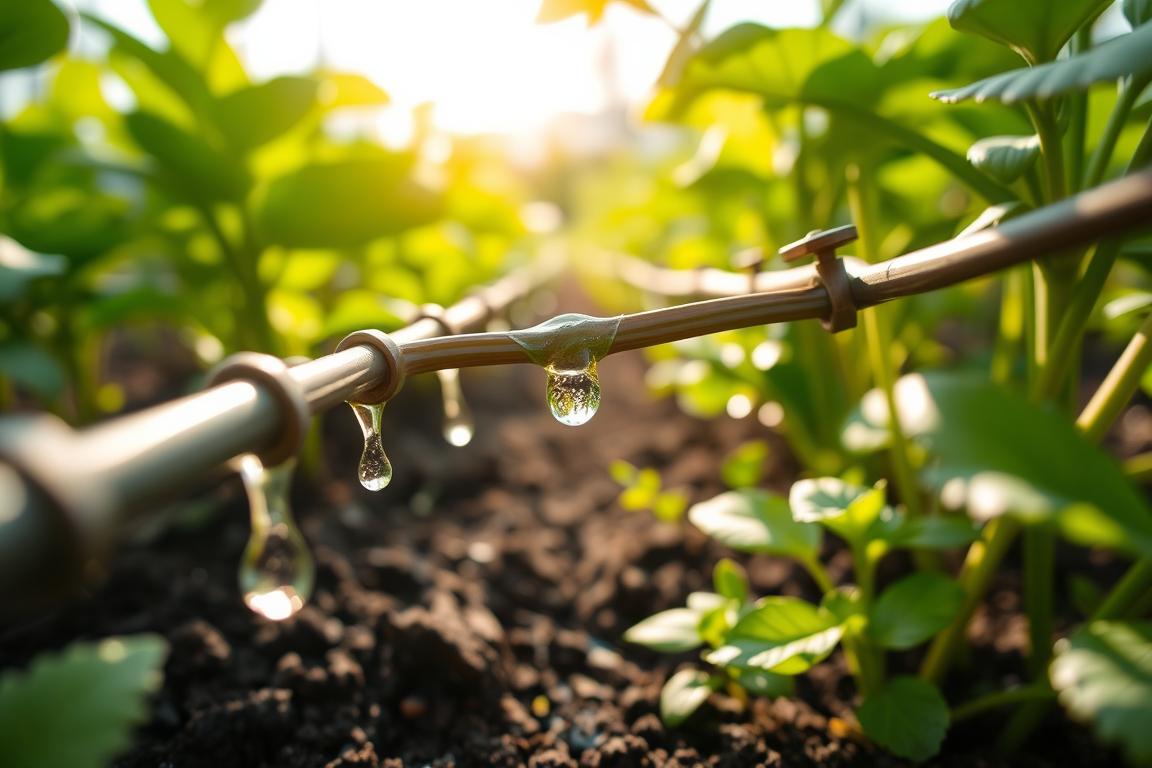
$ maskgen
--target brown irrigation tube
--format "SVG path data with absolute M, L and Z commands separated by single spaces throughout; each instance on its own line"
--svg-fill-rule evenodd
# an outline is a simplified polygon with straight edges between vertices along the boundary
M 8 606 L 53 579 L 62 584 L 73 583 L 97 556 L 105 552 L 127 521 L 127 513 L 176 490 L 241 453 L 263 450 L 276 437 L 283 417 L 272 394 L 253 381 L 235 381 L 79 432 L 50 417 L 14 417 L 0 422 L 0 595 Z M 873 266 L 850 261 L 848 288 L 857 309 L 954 284 L 1121 231 L 1152 226 L 1152 170 L 1115 181 L 982 232 L 948 241 Z M 828 316 L 831 301 L 810 266 L 748 278 L 710 270 L 692 278 L 693 291 L 683 277 L 661 272 L 663 278 L 681 280 L 684 292 L 740 292 L 739 282 L 763 292 L 731 296 L 623 316 L 609 354 L 734 328 Z M 439 369 L 530 362 L 526 352 L 506 333 L 488 333 L 436 336 L 443 328 L 437 321 L 424 319 L 394 333 L 405 374 L 416 374 Z M 371 347 L 359 346 L 292 368 L 290 376 L 298 383 L 313 415 L 386 381 L 390 369 L 384 356 Z M 517 273 L 444 311 L 447 326 L 461 331 L 481 326 L 491 314 L 537 286 L 547 275 Z

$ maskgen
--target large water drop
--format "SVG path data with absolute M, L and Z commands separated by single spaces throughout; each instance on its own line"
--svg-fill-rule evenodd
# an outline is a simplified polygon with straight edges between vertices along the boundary
M 361 427 L 364 440 L 364 446 L 358 468 L 358 474 L 361 485 L 371 491 L 379 491 L 390 483 L 393 473 L 392 465 L 384 451 L 381 436 L 381 420 L 384 404 L 371 404 L 349 403 Z
M 259 458 L 251 453 L 239 458 L 239 470 L 249 499 L 251 522 L 251 534 L 243 555 L 238 575 L 240 589 L 246 604 L 251 610 L 271 620 L 283 620 L 300 610 L 310 595 L 314 580 L 314 563 L 305 541 L 292 517 L 288 501 L 289 486 L 296 461 L 289 460 L 271 468 L 265 468 Z
M 441 385 L 444 413 L 443 434 L 446 441 L 453 446 L 460 447 L 467 445 L 474 435 L 474 426 L 471 414 L 462 392 L 459 369 L 441 369 L 436 372 Z
M 597 412 L 601 399 L 601 392 L 596 363 L 593 359 L 586 368 L 575 370 L 562 370 L 549 365 L 546 369 L 547 375 L 547 400 L 552 414 L 562 425 L 579 426 L 590 420 Z

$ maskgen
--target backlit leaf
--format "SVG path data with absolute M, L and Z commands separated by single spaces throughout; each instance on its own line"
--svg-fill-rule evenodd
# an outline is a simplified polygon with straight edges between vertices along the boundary
M 317 82 L 309 78 L 284 76 L 234 91 L 220 98 L 216 107 L 220 128 L 231 145 L 243 153 L 278 137 L 299 123 L 315 107 L 318 88 Z
M 634 625 L 624 633 L 624 640 L 664 652 L 679 652 L 693 649 L 701 644 L 698 628 L 701 616 L 700 612 L 687 608 L 675 608 L 658 613 Z
M 678 672 L 668 679 L 662 689 L 660 699 L 661 718 L 667 726 L 674 727 L 682 723 L 704 704 L 714 690 L 715 682 L 707 672 L 694 669 L 686 669 Z
M 818 551 L 821 539 L 820 529 L 816 526 L 794 521 L 786 500 L 760 490 L 746 489 L 738 491 L 731 491 L 694 505 L 689 510 L 689 520 L 708 535 L 720 542 L 740 551 L 768 553 L 803 558 L 814 557 Z
M 843 633 L 843 628 L 833 614 L 798 598 L 784 597 L 769 597 L 758 600 L 756 609 L 742 617 L 729 632 L 724 645 L 705 655 L 706 660 L 719 666 L 731 666 L 743 669 L 754 669 L 789 675 L 800 674 L 828 656 L 835 647 Z
M 748 597 L 748 584 L 745 572 L 737 563 L 725 557 L 716 563 L 713 574 L 713 582 L 717 593 L 727 598 L 743 603 Z
M 36 658 L 26 672 L 10 671 L 0 681 L 0 751 L 7 765 L 52 768 L 101 768 L 129 744 L 133 726 L 143 719 L 147 710 L 147 696 L 158 688 L 168 644 L 157 635 L 140 635 L 72 645 L 59 654 L 47 654 Z
M 33 66 L 49 58 L 66 47 L 69 34 L 68 20 L 58 7 L 48 0 L 10 0 L 0 5 L 0 71 Z
M 978 102 L 992 100 L 1010 104 L 1030 99 L 1047 99 L 1064 94 L 1085 90 L 1095 83 L 1115 81 L 1128 76 L 1146 77 L 1152 74 L 1152 56 L 1147 55 L 1152 46 L 1152 25 L 1144 25 L 1130 33 L 1116 37 L 1082 53 L 1042 65 L 1017 69 L 990 77 L 962 87 L 931 93 L 932 97 L 948 103 L 972 99 Z
M 1059 51 L 1081 25 L 1098 15 L 1109 4 L 1111 0 L 1012 0 L 957 0 L 947 9 L 948 19 L 956 30 L 982 35 L 1011 48 L 1019 53 L 1032 65 L 1054 60 Z
M 1096 621 L 1082 627 L 1056 646 L 1056 655 L 1050 669 L 1051 681 L 1062 703 L 1075 718 L 1089 722 L 1101 740 L 1120 744 L 1135 764 L 1152 761 L 1152 730 L 1149 726 L 1148 714 L 1152 709 L 1152 623 Z

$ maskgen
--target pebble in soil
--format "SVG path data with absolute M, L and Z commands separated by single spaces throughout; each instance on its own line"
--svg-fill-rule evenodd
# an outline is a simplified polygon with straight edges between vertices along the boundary
M 547 374 L 546 398 L 553 417 L 562 424 L 576 426 L 586 424 L 598 411 L 601 401 L 601 388 L 596 363 L 610 351 L 620 323 L 620 317 L 599 318 L 581 314 L 570 313 L 557 316 L 530 328 L 513 332 L 510 337 L 525 350 L 532 361 L 544 368 Z
M 273 467 L 265 467 L 259 458 L 252 454 L 246 454 L 238 460 L 239 470 L 249 501 L 251 532 L 242 556 L 238 579 L 245 604 L 253 611 L 271 620 L 281 621 L 298 612 L 304 605 L 311 593 L 314 581 L 314 563 L 306 542 L 292 516 L 288 496 L 295 460 L 291 459 Z
M 350 402 L 351 407 L 362 430 L 364 445 L 358 466 L 358 477 L 362 486 L 371 491 L 379 491 L 390 484 L 393 474 L 393 468 L 383 448 L 381 433 L 381 422 L 384 403 L 366 404 Z

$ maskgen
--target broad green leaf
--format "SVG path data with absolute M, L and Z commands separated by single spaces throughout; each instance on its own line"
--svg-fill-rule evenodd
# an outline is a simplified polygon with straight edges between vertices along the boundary
M 147 713 L 147 696 L 159 687 L 168 644 L 157 634 L 105 639 L 97 643 L 76 643 L 59 654 L 47 654 L 37 657 L 26 671 L 10 671 L 0 679 L 0 751 L 8 765 L 62 768 L 101 768 L 129 744 L 133 728 Z
M 795 677 L 757 670 L 739 670 L 736 682 L 747 691 L 755 695 L 775 698 L 794 695 L 795 691 Z
M 789 496 L 789 503 L 795 520 L 806 523 L 820 523 L 850 542 L 861 543 L 867 539 L 871 528 L 882 518 L 889 518 L 894 513 L 885 505 L 885 492 L 883 486 L 870 489 L 840 480 L 834 476 L 800 480 L 792 485 Z
M 59 362 L 45 350 L 29 342 L 13 341 L 0 342 L 0 376 L 36 394 L 50 398 L 57 397 L 64 388 L 64 371 Z
M 113 52 L 119 52 L 139 62 L 158 80 L 179 97 L 194 115 L 208 115 L 213 101 L 213 97 L 203 76 L 184 58 L 175 50 L 159 52 L 115 25 L 83 12 L 81 18 L 101 28 L 113 38 Z
M 245 87 L 221 97 L 216 107 L 220 128 L 230 145 L 242 152 L 247 152 L 284 134 L 300 122 L 316 105 L 318 84 L 310 78 L 283 76 L 256 85 Z
M 614 0 L 543 0 L 536 19 L 536 23 L 550 23 L 560 21 L 581 14 L 585 14 L 589 25 L 598 23 L 602 18 L 607 7 Z M 652 12 L 646 0 L 615 0 L 644 12 Z
M 757 485 L 761 480 L 769 453 L 768 443 L 761 440 L 752 440 L 744 443 L 726 457 L 721 467 L 721 474 L 725 484 L 734 489 L 753 487 Z
M 1039 154 L 1039 137 L 1035 135 L 1029 136 L 998 136 L 982 139 L 973 144 L 967 154 L 968 160 L 976 167 L 1005 184 L 1011 184 L 1021 177 L 1030 167 L 1034 165 Z
M 318 94 L 321 106 L 326 109 L 334 109 L 346 107 L 374 107 L 388 104 L 390 99 L 387 93 L 368 78 L 357 74 L 338 72 L 324 72 L 319 75 L 320 87 Z
M 195 7 L 186 0 L 148 0 L 148 5 L 156 22 L 170 42 L 173 48 L 189 61 L 202 67 L 208 60 L 220 36 L 221 30 L 199 7 Z
M 1152 0 L 1123 0 L 1122 6 L 1124 15 L 1133 28 L 1143 25 L 1152 20 Z
M 938 752 L 949 725 L 950 718 L 947 704 L 935 687 L 924 681 L 907 676 L 890 679 L 883 689 L 864 698 L 856 714 L 867 736 L 896 755 L 916 761 L 926 760 Z
M 862 50 L 824 29 L 798 29 L 774 30 L 754 24 L 741 24 L 730 29 L 699 51 L 686 68 L 675 98 L 667 101 L 666 115 L 653 114 L 657 119 L 677 114 L 703 91 L 715 88 L 749 92 L 760 95 L 771 106 L 799 104 L 824 108 L 853 131 L 866 130 L 871 136 L 926 154 L 992 203 L 1015 198 L 1013 192 L 971 166 L 963 157 L 919 132 L 876 112 L 875 104 L 880 94 L 881 82 L 877 67 Z
M 1130 33 L 1116 37 L 1077 55 L 1038 66 L 1021 68 L 993 76 L 962 87 L 931 93 L 932 97 L 948 103 L 954 103 L 969 99 L 979 102 L 990 100 L 1011 104 L 1030 99 L 1047 99 L 1067 93 L 1083 91 L 1096 83 L 1118 80 L 1130 76 L 1145 77 L 1152 76 L 1152 56 L 1147 55 L 1152 45 L 1152 25 L 1144 25 Z
M 35 252 L 63 254 L 75 263 L 96 257 L 121 242 L 129 232 L 130 201 L 102 193 L 85 184 L 55 186 L 33 187 L 29 194 L 19 199 L 8 212 L 8 228 L 10 236 Z
M 250 16 L 262 6 L 264 0 L 201 0 L 200 4 L 202 11 L 222 27 Z
M 306 166 L 273 181 L 267 188 L 259 205 L 257 218 L 267 241 L 291 247 L 311 248 L 360 246 L 375 238 L 394 234 L 433 221 L 439 213 L 440 202 L 437 196 L 413 180 L 409 172 L 409 162 L 401 158 L 366 158 Z
M 199 202 L 208 202 L 224 200 L 238 200 L 244 196 L 251 182 L 246 169 L 201 137 L 173 124 L 162 118 L 145 112 L 135 112 L 126 116 L 125 123 L 129 133 L 139 146 L 157 161 L 169 186 L 174 193 Z
M 949 549 L 965 546 L 976 540 L 979 535 L 979 528 L 968 518 L 959 516 L 933 516 L 902 520 L 885 538 L 891 547 L 918 549 Z
M 1033 522 L 1054 521 L 1069 539 L 1088 546 L 1106 546 L 1152 557 L 1152 516 L 1115 461 L 1099 448 L 1086 440 L 1066 417 L 980 379 L 969 376 L 940 373 L 904 376 L 895 384 L 904 434 L 920 442 L 932 456 L 924 479 L 941 489 L 944 500 L 951 507 L 965 507 L 977 521 L 1008 513 Z M 875 433 L 886 432 L 889 420 L 885 398 L 878 390 L 868 393 L 844 430 L 845 445 L 874 442 Z
M 0 236 L 0 303 L 12 301 L 22 294 L 28 284 L 40 278 L 57 276 L 64 273 L 67 267 L 66 259 L 59 255 L 46 255 L 31 251 L 9 237 Z
M 668 727 L 675 727 L 682 723 L 704 704 L 715 688 L 715 682 L 712 676 L 702 670 L 686 669 L 678 672 L 668 679 L 662 689 L 660 699 L 661 718 Z
M 713 577 L 714 588 L 721 596 L 742 603 L 748 599 L 748 584 L 745 572 L 739 565 L 730 559 L 724 557 L 714 566 Z
M 1052 685 L 1058 691 L 1060 700 L 1074 717 L 1090 723 L 1102 741 L 1120 744 L 1135 764 L 1152 761 L 1152 735 L 1148 715 L 1152 710 L 1152 623 L 1097 621 L 1084 626 L 1057 644 L 1055 657 L 1050 669 Z
M 33 66 L 46 60 L 67 46 L 69 33 L 68 20 L 58 7 L 48 0 L 11 0 L 0 6 L 0 71 Z
M 386 332 L 397 329 L 405 325 L 403 319 L 384 302 L 378 292 L 362 289 L 353 289 L 341 292 L 334 305 L 324 318 L 323 336 L 342 336 L 355 330 L 367 327 L 380 329 Z
M 675 608 L 658 613 L 634 625 L 623 634 L 625 640 L 663 652 L 681 652 L 698 647 L 701 643 L 698 627 L 701 616 L 700 612 L 687 608 Z
M 1032 65 L 1054 60 L 1061 49 L 1081 25 L 1094 18 L 1110 4 L 1111 0 L 1012 0 L 955 0 L 947 11 L 950 22 L 955 29 L 984 36 L 1015 50 Z
M 796 522 L 785 499 L 752 488 L 739 491 L 731 491 L 694 505 L 689 510 L 689 520 L 706 534 L 733 549 L 749 552 L 759 552 L 801 558 L 813 558 L 819 549 L 822 534 L 817 526 Z
M 705 655 L 706 660 L 719 666 L 731 666 L 742 669 L 755 669 L 790 675 L 800 674 L 828 656 L 839 641 L 844 629 L 833 614 L 798 598 L 784 597 L 768 597 L 758 601 L 756 609 L 742 617 L 729 632 L 725 645 Z
M 882 647 L 896 649 L 911 648 L 923 642 L 951 623 L 964 601 L 964 591 L 958 584 L 942 574 L 925 572 L 912 575 L 889 586 L 877 599 L 872 609 L 869 624 L 869 634 Z

